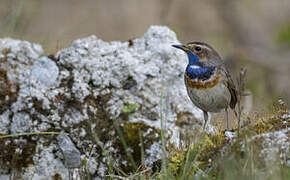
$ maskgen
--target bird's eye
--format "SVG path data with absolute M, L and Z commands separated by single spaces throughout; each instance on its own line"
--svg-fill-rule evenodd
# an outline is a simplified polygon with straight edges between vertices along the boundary
M 201 51 L 201 47 L 197 46 L 193 49 L 196 49 L 194 50 L 198 52 Z

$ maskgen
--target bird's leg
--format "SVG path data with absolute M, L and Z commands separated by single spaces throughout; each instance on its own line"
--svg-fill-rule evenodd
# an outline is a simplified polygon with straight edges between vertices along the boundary
M 225 108 L 226 117 L 227 129 L 228 131 L 229 129 L 229 123 L 228 114 L 228 110 L 229 109 Z
M 208 115 L 207 111 L 203 111 L 204 115 L 204 122 L 205 120 L 204 124 L 203 129 L 204 131 L 208 120 Z

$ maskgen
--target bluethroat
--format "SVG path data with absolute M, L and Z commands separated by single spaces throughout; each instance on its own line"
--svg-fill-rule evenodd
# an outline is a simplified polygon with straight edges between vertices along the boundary
M 226 113 L 227 129 L 229 129 L 228 111 L 228 107 L 234 109 L 237 102 L 237 93 L 234 82 L 231 77 L 229 72 L 225 66 L 223 61 L 219 55 L 209 44 L 202 42 L 195 41 L 197 42 L 191 42 L 184 45 L 173 45 L 173 47 L 183 50 L 187 54 L 188 58 L 188 64 L 185 71 L 184 78 L 186 88 L 189 96 L 192 102 L 199 108 L 203 111 L 205 121 L 203 127 L 205 129 L 208 118 L 208 112 L 219 112 L 224 109 Z

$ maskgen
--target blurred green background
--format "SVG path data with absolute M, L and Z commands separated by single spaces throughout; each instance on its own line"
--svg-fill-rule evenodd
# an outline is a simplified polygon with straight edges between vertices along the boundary
M 146 32 L 150 25 L 166 25 L 176 32 L 180 42 L 199 40 L 212 44 L 236 74 L 241 66 L 245 66 L 248 70 L 247 82 L 246 86 L 253 96 L 247 100 L 248 105 L 255 110 L 266 109 L 281 96 L 289 104 L 290 94 L 290 0 L 241 0 L 237 1 L 229 0 L 130 0 L 14 0 L 0 0 L 0 38 L 8 37 L 40 43 L 48 54 L 56 51 L 56 48 L 63 48 L 68 46 L 73 40 L 93 34 L 106 41 L 119 40 L 124 41 L 141 36 Z

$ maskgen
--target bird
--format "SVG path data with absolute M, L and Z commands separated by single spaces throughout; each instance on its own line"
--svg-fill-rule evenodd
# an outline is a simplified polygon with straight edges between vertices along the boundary
M 227 131 L 229 130 L 228 107 L 234 110 L 237 102 L 237 92 L 236 87 L 230 73 L 225 65 L 224 61 L 213 47 L 207 43 L 199 41 L 194 41 L 186 44 L 176 45 L 171 45 L 175 48 L 181 49 L 186 53 L 188 57 L 188 61 L 187 65 L 185 69 L 184 78 L 185 86 L 187 90 L 187 93 L 192 103 L 203 111 L 204 121 L 203 130 L 205 130 L 208 119 L 208 112 L 220 112 L 225 109 L 226 114 Z

